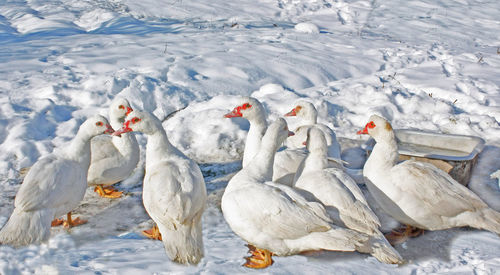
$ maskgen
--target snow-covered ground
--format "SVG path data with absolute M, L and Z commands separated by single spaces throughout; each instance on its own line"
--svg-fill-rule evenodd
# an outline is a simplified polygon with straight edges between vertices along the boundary
M 256 273 L 241 266 L 247 249 L 225 222 L 218 206 L 223 189 L 234 172 L 238 171 L 248 124 L 244 119 L 225 119 L 222 115 L 231 110 L 240 95 L 251 95 L 261 100 L 269 111 L 271 120 L 289 111 L 297 99 L 306 97 L 318 107 L 320 121 L 335 130 L 343 145 L 360 143 L 367 138 L 355 135 L 372 113 L 382 114 L 391 120 L 394 128 L 411 128 L 448 133 L 474 135 L 486 139 L 486 145 L 473 172 L 469 187 L 495 209 L 500 210 L 500 192 L 498 182 L 489 175 L 500 169 L 500 19 L 500 2 L 495 0 L 415 0 L 257 0 L 253 1 L 193 0 L 67 0 L 10 0 L 0 3 L 0 223 L 5 223 L 13 208 L 13 200 L 21 181 L 19 171 L 72 138 L 81 122 L 94 112 L 105 114 L 112 99 L 118 95 L 128 98 L 135 108 L 151 111 L 161 119 L 172 143 L 200 163 L 211 198 L 203 219 L 206 256 L 198 266 L 184 267 L 168 261 L 161 243 L 143 238 L 139 232 L 151 224 L 141 202 L 143 161 L 131 177 L 119 185 L 129 193 L 119 200 L 99 199 L 90 189 L 76 213 L 90 220 L 88 224 L 70 230 L 54 229 L 49 243 L 17 249 L 0 245 L 0 274 L 38 273 L 43 274 L 71 274 L 234 273 Z M 468 229 L 453 229 L 426 234 L 396 247 L 408 263 L 399 267 L 379 263 L 372 257 L 356 253 L 325 252 L 312 256 L 275 257 L 275 264 L 264 272 L 276 274 L 316 274 L 447 273 L 495 274 L 500 268 L 500 238 L 492 233 Z M 344 152 L 346 158 L 357 159 L 363 156 L 355 148 Z M 146 141 L 145 136 L 137 135 L 142 147 Z M 288 121 L 292 130 L 297 122 L 291 117 Z

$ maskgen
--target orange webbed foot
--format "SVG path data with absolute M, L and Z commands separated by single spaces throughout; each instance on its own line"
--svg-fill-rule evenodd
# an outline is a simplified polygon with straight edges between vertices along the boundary
M 263 249 L 256 248 L 256 247 L 250 244 L 248 244 L 249 252 L 253 255 L 246 257 L 245 256 L 246 262 L 242 265 L 249 268 L 260 269 L 265 268 L 273 264 L 272 255 L 270 251 Z
M 388 240 L 391 245 L 394 245 L 403 243 L 409 239 L 411 237 L 415 237 L 419 236 L 423 234 L 425 230 L 408 225 L 405 225 L 401 228 L 393 231 L 387 234 L 385 234 L 386 239 Z
M 95 192 L 100 196 L 106 198 L 110 198 L 114 199 L 122 197 L 123 191 L 117 191 L 114 187 L 110 186 L 103 187 L 102 185 L 98 185 L 94 188 L 94 192 Z
M 62 219 L 55 219 L 51 222 L 51 226 L 54 227 L 59 226 L 64 224 L 62 223 L 66 222 Z
M 88 222 L 87 220 L 80 219 L 79 217 L 75 218 L 77 219 L 64 221 L 63 225 L 65 228 L 69 228 L 77 226 L 84 224 Z
M 55 219 L 51 222 L 51 226 L 53 227 L 63 225 L 63 227 L 68 228 L 74 227 L 79 225 L 87 223 L 87 220 L 80 219 L 79 217 L 73 220 L 71 216 L 71 212 L 70 211 L 67 215 L 67 220 L 61 219 Z
M 142 231 L 142 234 L 148 238 L 149 238 L 153 239 L 162 241 L 162 237 L 161 234 L 157 225 L 155 225 L 150 229 Z
M 417 237 L 424 234 L 425 230 L 420 228 L 412 227 L 411 228 L 411 229 L 409 233 L 409 236 L 412 237 Z

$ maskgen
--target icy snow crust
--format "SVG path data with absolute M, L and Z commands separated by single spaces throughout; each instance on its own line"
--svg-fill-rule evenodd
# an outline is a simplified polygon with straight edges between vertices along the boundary
M 0 274 L 74 274 L 228 273 L 255 273 L 241 266 L 247 249 L 226 224 L 219 209 L 220 197 L 228 180 L 239 169 L 248 123 L 241 119 L 226 119 L 222 116 L 233 108 L 241 95 L 252 95 L 263 102 L 271 120 L 291 110 L 296 99 L 307 98 L 319 109 L 319 121 L 333 128 L 345 148 L 343 156 L 356 168 L 362 167 L 364 156 L 359 149 L 346 147 L 362 143 L 366 138 L 355 135 L 373 112 L 391 119 L 394 128 L 409 128 L 483 137 L 488 144 L 480 156 L 469 186 L 494 208 L 500 210 L 500 192 L 496 179 L 489 176 L 500 168 L 500 36 L 499 1 L 449 0 L 385 1 L 275 0 L 237 1 L 165 0 L 116 0 L 82 0 L 4 1 L 0 8 L 0 224 L 5 223 L 12 211 L 14 197 L 21 182 L 19 171 L 72 138 L 85 118 L 94 113 L 106 114 L 109 103 L 117 95 L 127 97 L 135 108 L 151 111 L 161 119 L 171 142 L 201 165 L 211 199 L 203 218 L 205 257 L 198 266 L 181 266 L 168 261 L 161 242 L 144 239 L 139 232 L 151 224 L 141 202 L 144 156 L 133 175 L 118 186 L 129 193 L 120 200 L 100 199 L 89 189 L 76 214 L 89 219 L 89 223 L 70 230 L 54 229 L 49 243 L 18 249 L 0 245 Z M 275 264 L 264 271 L 275 274 L 346 274 L 380 274 L 463 273 L 492 274 L 500 270 L 500 238 L 492 233 L 466 228 L 432 232 L 395 247 L 408 262 L 400 267 L 382 264 L 372 257 L 355 253 L 325 252 L 310 256 L 275 257 Z M 385 230 L 395 225 L 393 219 L 380 215 Z M 295 118 L 287 118 L 292 130 L 297 124 Z M 141 146 L 145 146 L 145 136 L 137 135 Z

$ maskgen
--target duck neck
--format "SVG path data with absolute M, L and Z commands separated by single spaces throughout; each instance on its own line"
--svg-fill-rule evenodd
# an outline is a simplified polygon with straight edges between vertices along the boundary
M 328 165 L 327 152 L 323 150 L 317 151 L 319 150 L 314 150 L 309 153 L 305 160 L 303 173 L 304 172 L 315 171 L 322 170 L 328 167 Z
M 364 169 L 366 171 L 369 173 L 383 173 L 394 166 L 397 162 L 399 158 L 397 143 L 393 132 L 389 132 L 383 139 L 376 140 L 376 143 L 368 159 L 365 164 Z
M 304 117 L 303 122 L 304 124 L 302 125 L 313 125 L 317 124 L 317 116 L 314 114 L 308 114 L 308 115 Z
M 259 117 L 254 119 L 249 120 L 250 126 L 246 139 L 242 167 L 246 167 L 250 162 L 257 154 L 260 148 L 262 138 L 267 128 L 267 124 L 266 120 L 264 116 Z
M 317 124 L 317 111 L 312 109 L 311 109 L 304 113 L 302 119 L 303 124 L 301 125 L 313 125 Z
M 294 177 L 293 183 L 295 184 L 297 181 L 303 174 L 322 170 L 328 167 L 328 162 L 326 152 L 324 155 L 320 152 L 309 152 L 309 153 L 306 158 L 302 161 L 298 167 Z
M 274 159 L 275 159 L 276 146 L 268 146 L 268 144 L 262 144 L 262 146 L 258 152 L 249 164 L 243 169 L 247 170 L 249 175 L 251 175 L 260 182 L 270 181 L 272 180 L 273 168 Z
M 121 135 L 121 137 L 116 136 L 112 136 L 113 142 L 118 151 L 123 155 L 127 155 L 133 153 L 133 149 L 138 147 L 138 143 L 135 137 L 135 133 L 126 133 Z
M 90 156 L 91 152 L 90 143 L 90 139 L 93 137 L 80 129 L 70 144 L 64 151 L 65 156 L 69 159 L 77 162 L 83 167 L 86 172 L 90 164 Z
M 162 128 L 157 130 L 153 133 L 148 135 L 148 140 L 146 148 L 146 165 L 153 163 L 157 160 L 164 158 L 167 155 L 176 154 L 179 152 L 169 141 L 166 134 L 165 130 Z

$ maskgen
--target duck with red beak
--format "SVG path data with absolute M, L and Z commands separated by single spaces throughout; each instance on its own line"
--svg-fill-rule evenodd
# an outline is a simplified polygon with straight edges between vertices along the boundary
M 500 235 L 500 213 L 490 208 L 473 192 L 455 180 L 445 172 L 431 164 L 417 161 L 412 159 L 398 163 L 399 155 L 395 136 L 391 124 L 384 118 L 377 115 L 372 115 L 363 130 L 358 131 L 358 134 L 367 134 L 375 138 L 376 144 L 364 166 L 363 173 L 368 189 L 382 209 L 405 226 L 404 230 L 385 236 L 393 243 L 400 243 L 413 236 L 417 236 L 425 230 L 440 230 L 455 227 L 469 226 L 475 228 L 484 229 Z
M 145 175 L 143 185 L 143 203 L 147 212 L 156 224 L 155 228 L 142 232 L 149 237 L 162 240 L 168 257 L 173 261 L 184 264 L 197 264 L 203 256 L 203 247 L 201 218 L 205 207 L 207 196 L 204 178 L 198 165 L 169 142 L 167 135 L 159 119 L 150 113 L 135 110 L 129 114 L 121 129 L 114 134 L 119 135 L 134 131 L 145 133 L 148 138 L 146 149 Z
M 103 198 L 118 198 L 122 196 L 123 191 L 116 190 L 112 185 L 121 181 L 129 177 L 136 167 L 140 157 L 139 146 L 135 137 L 133 134 L 125 134 L 120 136 L 99 136 L 92 139 L 91 144 L 91 163 L 89 169 L 87 181 L 89 186 L 93 186 L 96 193 Z M 111 125 L 116 129 L 121 128 L 125 118 L 132 110 L 132 109 L 127 99 L 119 97 L 114 99 L 109 108 L 109 116 Z

